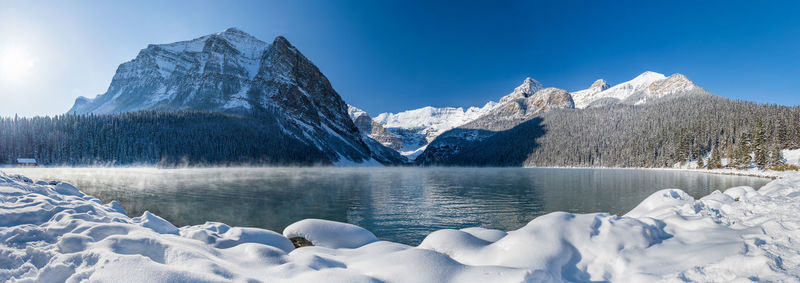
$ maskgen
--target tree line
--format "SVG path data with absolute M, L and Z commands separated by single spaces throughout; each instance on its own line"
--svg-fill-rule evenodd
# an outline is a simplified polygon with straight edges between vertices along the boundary
M 87 115 L 68 114 L 53 116 L 25 118 L 17 117 L 0 118 L 0 163 L 14 163 L 16 158 L 36 158 L 39 164 L 52 165 L 92 165 L 135 164 L 172 166 L 184 164 L 234 165 L 253 164 L 309 165 L 329 162 L 328 158 L 316 147 L 294 138 L 289 134 L 284 133 L 279 121 L 263 117 L 256 117 L 200 111 L 179 111 L 175 112 L 143 111 L 108 115 Z

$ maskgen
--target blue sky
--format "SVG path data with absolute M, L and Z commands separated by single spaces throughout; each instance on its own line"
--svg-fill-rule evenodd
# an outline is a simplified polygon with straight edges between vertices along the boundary
M 505 95 L 529 75 L 546 85 L 574 91 L 588 87 L 595 80 L 602 77 L 612 84 L 626 81 L 647 70 L 668 74 L 682 73 L 710 91 L 729 98 L 788 105 L 800 105 L 800 2 L 676 1 L 486 1 L 482 2 L 382 1 L 227 1 L 0 1 L 0 116 L 60 114 L 68 110 L 77 95 L 92 97 L 105 91 L 118 65 L 135 57 L 149 43 L 180 42 L 235 26 L 266 41 L 283 34 L 321 69 L 346 101 L 371 113 L 394 112 L 426 106 L 476 106 Z

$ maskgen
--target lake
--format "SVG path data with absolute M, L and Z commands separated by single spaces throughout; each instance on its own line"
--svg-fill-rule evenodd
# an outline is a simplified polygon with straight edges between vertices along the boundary
M 305 218 L 319 218 L 355 224 L 370 230 L 381 239 L 416 245 L 430 232 L 446 228 L 456 229 L 476 226 L 506 230 L 518 229 L 537 216 L 556 211 L 579 213 L 604 212 L 623 215 L 652 193 L 665 188 L 679 188 L 698 198 L 717 190 L 744 185 L 759 188 L 771 180 L 762 178 L 718 175 L 670 170 L 584 169 L 503 168 L 213 168 L 191 169 L 117 168 L 1 168 L 4 172 L 23 174 L 35 180 L 62 180 L 72 183 L 85 193 L 95 196 L 105 202 L 118 201 L 132 217 L 149 210 L 178 226 L 200 224 L 209 221 L 218 221 L 234 226 L 258 227 L 280 232 L 289 224 Z

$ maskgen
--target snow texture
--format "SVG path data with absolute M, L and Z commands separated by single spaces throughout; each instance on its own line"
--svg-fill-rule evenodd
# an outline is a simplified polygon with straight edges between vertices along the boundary
M 592 84 L 588 89 L 572 92 L 573 99 L 575 103 L 575 108 L 586 108 L 596 101 L 615 101 L 620 102 L 625 101 L 631 104 L 642 104 L 655 99 L 678 93 L 687 92 L 695 89 L 700 88 L 685 76 L 681 74 L 674 74 L 668 77 L 662 74 L 650 71 L 646 71 L 633 79 L 629 81 L 621 83 L 609 88 L 605 81 L 601 79 Z
M 654 193 L 625 215 L 552 213 L 536 218 L 520 229 L 508 232 L 479 228 L 434 231 L 417 247 L 377 240 L 373 234 L 355 225 L 312 219 L 303 220 L 287 227 L 282 234 L 258 228 L 231 227 L 215 222 L 178 228 L 150 212 L 131 219 L 116 201 L 106 204 L 66 183 L 54 185 L 0 172 L 0 281 L 73 282 L 380 282 L 603 282 L 691 281 L 695 282 L 772 281 L 798 282 L 800 274 L 800 175 L 787 175 L 757 190 L 747 187 L 737 187 L 696 199 L 679 190 L 667 189 Z M 295 248 L 288 237 L 303 236 L 315 246 Z

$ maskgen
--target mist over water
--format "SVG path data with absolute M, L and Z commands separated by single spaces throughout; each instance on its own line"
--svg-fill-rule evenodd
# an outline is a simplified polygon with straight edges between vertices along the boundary
M 221 168 L 179 169 L 129 168 L 2 168 L 5 173 L 19 173 L 37 180 L 60 180 L 70 182 L 86 193 L 97 197 L 104 202 L 115 200 L 121 203 L 130 216 L 137 216 L 148 210 L 179 226 L 201 224 L 212 220 L 235 226 L 258 227 L 280 232 L 291 223 L 305 218 L 317 218 L 352 223 L 368 229 L 381 239 L 416 245 L 431 231 L 448 228 L 457 229 L 476 226 L 506 230 L 518 229 L 537 216 L 556 211 L 579 213 L 604 212 L 623 215 L 652 193 L 665 188 L 679 188 L 698 198 L 717 190 L 743 185 L 759 188 L 771 180 L 760 178 L 716 175 L 691 172 L 650 170 L 507 168 L 352 168 L 315 167 L 311 168 Z

